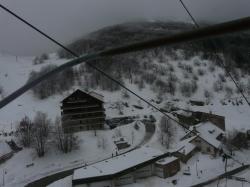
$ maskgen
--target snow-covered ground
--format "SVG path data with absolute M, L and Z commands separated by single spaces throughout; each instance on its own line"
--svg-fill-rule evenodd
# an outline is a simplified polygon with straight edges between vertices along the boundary
M 244 171 L 234 175 L 232 176 L 238 177 L 238 180 L 234 179 L 222 179 L 213 183 L 209 185 L 206 186 L 211 187 L 217 186 L 220 187 L 238 187 L 236 186 L 243 187 L 250 187 L 250 170 L 248 169 Z
M 98 131 L 96 138 L 93 131 L 78 133 L 80 148 L 68 154 L 62 154 L 58 151 L 52 148 L 48 150 L 45 157 L 41 158 L 37 157 L 34 149 L 25 149 L 17 153 L 9 160 L 5 163 L 0 165 L 0 170 L 6 170 L 5 183 L 10 186 L 19 186 L 25 183 L 56 172 L 80 166 L 86 163 L 92 163 L 110 157 L 115 151 L 115 146 L 112 138 L 116 135 L 115 130 Z M 46 112 L 53 121 L 56 116 L 60 116 L 60 101 L 76 89 L 81 87 L 77 86 L 59 95 L 52 96 L 44 100 L 40 100 L 34 97 L 31 91 L 26 93 L 0 110 L 0 131 L 9 131 L 15 128 L 19 121 L 26 115 L 32 119 L 37 111 L 41 111 Z M 191 106 L 188 102 L 190 98 L 183 97 L 179 91 L 174 96 L 164 97 L 163 102 L 159 104 L 153 103 L 159 107 L 164 107 L 169 100 L 175 106 L 182 108 L 187 108 L 193 110 L 209 112 L 220 115 L 225 116 L 227 132 L 234 129 L 244 131 L 250 129 L 249 123 L 250 119 L 250 107 L 243 101 L 243 105 L 234 105 L 226 100 L 227 105 L 222 105 L 221 101 L 226 97 L 224 92 L 214 93 L 209 104 L 201 107 L 195 106 Z M 139 187 L 172 185 L 172 179 L 178 179 L 178 186 L 183 186 L 200 182 L 223 172 L 224 165 L 221 158 L 211 158 L 207 155 L 197 154 L 186 165 L 182 165 L 182 169 L 176 176 L 166 179 L 161 179 L 157 177 L 152 177 L 139 181 L 135 184 L 127 185 Z M 20 87 L 27 81 L 29 74 L 32 70 L 39 70 L 40 68 L 49 64 L 62 64 L 67 60 L 59 59 L 54 55 L 44 64 L 37 65 L 33 65 L 32 61 L 33 57 L 16 57 L 5 55 L 0 55 L 0 84 L 4 89 L 4 96 L 6 96 Z M 107 118 L 109 118 L 121 116 L 118 110 L 114 108 L 115 102 L 118 101 L 127 102 L 130 107 L 123 107 L 123 116 L 139 116 L 142 118 L 146 115 L 154 115 L 158 123 L 162 115 L 154 109 L 131 95 L 129 98 L 123 98 L 121 91 L 113 92 L 94 90 L 104 95 L 105 101 L 105 106 Z M 199 66 L 194 66 L 192 58 L 191 60 L 180 62 L 183 64 L 187 64 L 193 67 L 193 71 L 196 72 L 200 69 L 206 70 L 203 76 L 199 76 L 198 85 L 198 90 L 190 99 L 204 100 L 204 90 L 208 90 L 212 91 L 213 84 L 218 78 L 218 74 L 223 73 L 222 69 L 218 67 L 212 73 L 207 70 L 211 62 L 203 60 Z M 133 124 L 120 127 L 123 136 L 131 143 L 131 135 L 133 130 L 135 134 L 135 138 L 133 144 L 129 149 L 136 147 L 142 141 L 145 134 L 145 129 L 142 123 L 139 131 L 134 130 Z M 127 86 L 141 96 L 149 101 L 152 99 L 157 100 L 157 94 L 147 85 L 141 90 L 135 85 L 125 80 Z M 160 145 L 157 135 L 159 129 L 156 127 L 156 133 L 148 143 L 152 147 L 166 151 L 164 147 Z M 177 61 L 171 62 L 175 70 L 174 74 L 180 79 L 185 79 Z M 237 158 L 246 162 L 250 163 L 249 157 L 250 151 L 243 151 L 236 154 Z M 179 126 L 175 128 L 177 132 L 174 145 L 177 145 L 179 139 L 184 133 Z M 187 169 L 189 166 L 192 176 L 183 175 L 183 170 Z M 100 139 L 105 139 L 105 149 L 99 146 Z M 233 87 L 233 83 L 226 77 L 228 86 Z M 144 109 L 136 109 L 131 105 L 140 105 Z M 241 80 L 246 83 L 248 77 L 247 75 Z M 34 166 L 26 167 L 26 165 L 34 163 Z M 237 164 L 232 163 L 232 168 L 237 166 Z M 234 93 L 233 97 L 240 97 Z M 2 184 L 2 177 L 0 177 L 0 184 Z M 0 139 L 6 139 L 0 135 Z M 160 64 L 154 61 L 151 63 Z M 167 66 L 165 63 L 160 66 Z M 180 99 L 174 101 L 175 98 Z M 198 173 L 196 170 L 197 165 Z

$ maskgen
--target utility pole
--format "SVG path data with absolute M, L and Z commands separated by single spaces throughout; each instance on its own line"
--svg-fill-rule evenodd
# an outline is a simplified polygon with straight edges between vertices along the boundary
M 227 171 L 227 162 L 228 158 L 226 154 L 225 157 L 225 172 L 226 176 L 225 174 L 226 178 L 225 177 L 226 181 L 226 187 L 227 187 L 227 173 L 226 175 Z
M 5 177 L 6 171 L 4 167 L 3 172 L 3 186 L 5 186 Z
M 197 164 L 198 166 L 199 159 L 197 157 L 196 162 L 196 171 L 197 177 L 199 177 L 198 173 L 198 169 Z

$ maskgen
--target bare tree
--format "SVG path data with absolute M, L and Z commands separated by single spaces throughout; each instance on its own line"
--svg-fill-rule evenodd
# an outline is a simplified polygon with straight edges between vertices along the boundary
M 61 123 L 61 120 L 58 116 L 55 121 L 56 136 L 55 137 L 57 145 L 59 150 L 65 153 L 71 152 L 73 149 L 77 149 L 78 147 L 78 140 L 76 135 L 75 137 L 73 133 L 65 133 L 63 130 Z
M 145 84 L 143 79 L 141 77 L 138 84 L 138 87 L 140 91 L 144 88 L 145 88 Z
M 40 112 L 37 112 L 35 117 L 34 120 L 33 136 L 34 142 L 34 146 L 36 150 L 39 157 L 40 157 L 44 156 L 46 149 L 46 145 L 48 138 L 48 132 L 50 121 L 45 113 L 38 111 Z
M 49 119 L 47 114 L 43 112 L 39 111 L 36 114 L 35 118 L 34 119 L 34 124 L 37 125 L 41 126 L 43 131 L 42 134 L 43 132 L 43 136 L 48 137 L 49 131 L 49 125 L 51 124 L 51 120 Z
M 212 92 L 211 92 L 206 89 L 205 91 L 204 89 L 204 95 L 206 99 L 206 102 L 209 103 L 213 97 L 213 96 Z
M 102 150 L 106 150 L 107 146 L 107 139 L 104 135 L 100 137 L 98 137 L 97 144 L 98 147 L 104 149 Z
M 116 107 L 119 112 L 120 115 L 123 115 L 123 107 L 124 109 L 122 102 L 121 101 L 117 101 L 116 103 Z
M 25 147 L 30 147 L 32 140 L 32 136 L 33 124 L 31 120 L 26 116 L 20 121 L 18 128 L 17 126 L 18 137 L 20 140 L 21 144 Z
M 171 121 L 165 116 L 163 116 L 160 121 L 159 128 L 160 126 L 160 138 L 162 145 L 165 145 L 167 149 L 171 146 L 170 145 L 173 141 L 173 137 L 175 132 L 173 131 L 175 131 L 172 121 Z
M 214 81 L 213 87 L 215 92 L 219 92 L 223 90 L 224 86 L 223 88 L 223 84 L 221 80 L 219 78 L 215 83 Z
M 236 135 L 237 135 L 237 131 L 235 130 L 228 132 L 226 136 L 223 140 L 223 142 L 227 149 L 230 153 L 232 156 L 234 148 L 233 141 Z

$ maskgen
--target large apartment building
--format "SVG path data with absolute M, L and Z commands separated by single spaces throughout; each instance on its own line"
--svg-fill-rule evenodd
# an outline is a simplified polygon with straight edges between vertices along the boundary
M 95 130 L 102 129 L 104 128 L 105 116 L 105 110 L 103 105 L 104 101 L 103 100 L 103 96 L 98 94 L 94 92 L 87 93 L 78 89 L 62 101 L 61 111 L 62 119 L 62 125 L 65 133 L 66 132 L 74 132 L 90 130 Z

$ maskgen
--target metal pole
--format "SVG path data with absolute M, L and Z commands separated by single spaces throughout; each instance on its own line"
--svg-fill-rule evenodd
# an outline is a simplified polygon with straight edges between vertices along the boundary
M 3 169 L 3 186 L 5 186 L 5 169 Z

